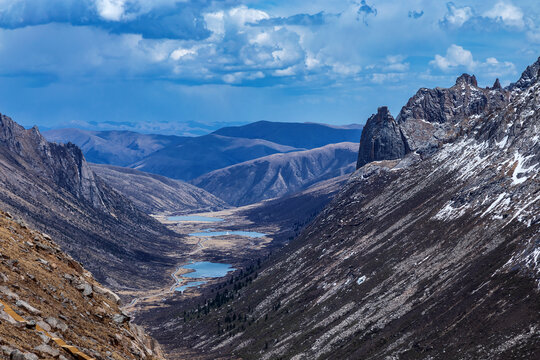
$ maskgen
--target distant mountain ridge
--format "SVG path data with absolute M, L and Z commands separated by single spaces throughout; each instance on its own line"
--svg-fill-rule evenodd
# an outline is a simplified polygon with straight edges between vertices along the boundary
M 229 137 L 215 134 L 211 134 L 187 140 L 179 145 L 167 147 L 151 154 L 140 161 L 129 166 L 138 170 L 161 175 L 180 180 L 190 180 L 209 172 L 245 161 L 277 153 L 284 153 L 298 150 L 292 147 L 258 139 L 250 139 Z
M 232 137 L 267 140 L 272 142 L 297 148 L 311 149 L 321 147 L 330 144 L 346 142 L 358 142 L 362 131 L 362 125 L 352 125 L 341 127 L 324 124 L 310 123 L 294 123 L 261 121 L 260 121 L 241 126 L 225 127 L 214 132 L 214 134 L 222 135 Z
M 127 167 L 180 180 L 190 180 L 212 171 L 247 161 L 277 153 L 285 153 L 307 149 L 311 149 L 335 143 L 348 142 L 357 142 L 361 133 L 361 125 L 335 126 L 311 123 L 292 123 L 261 121 L 241 126 L 222 128 L 210 134 L 197 137 L 186 137 L 140 134 L 128 131 L 89 131 L 77 129 L 58 129 L 44 132 L 44 136 L 50 141 L 61 143 L 72 142 L 80 147 L 89 162 Z
M 169 146 L 179 144 L 190 138 L 171 135 L 142 134 L 130 131 L 93 131 L 71 128 L 44 131 L 43 136 L 49 141 L 59 143 L 64 143 L 71 142 L 80 147 L 84 154 L 87 161 L 94 163 L 115 165 L 120 166 L 128 166 L 159 150 Z
M 318 148 L 281 154 L 275 154 L 237 164 L 211 172 L 193 180 L 193 184 L 204 189 L 217 196 L 234 206 L 241 206 L 272 198 L 284 196 L 305 189 L 318 182 L 354 172 L 357 155 L 357 143 L 346 142 L 328 145 Z

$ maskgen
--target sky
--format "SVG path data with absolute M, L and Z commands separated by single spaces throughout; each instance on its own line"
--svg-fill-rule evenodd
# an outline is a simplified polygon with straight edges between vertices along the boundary
M 293 122 L 318 122 L 339 125 L 364 122 L 379 106 L 388 105 L 394 117 L 419 87 L 450 87 L 461 73 L 475 74 L 481 86 L 491 86 L 497 77 L 504 86 L 518 79 L 522 71 L 540 56 L 540 2 L 536 0 L 457 1 L 419 0 L 293 0 L 283 1 L 219 0 L 0 0 L 0 112 L 27 126 L 38 125 L 40 129 L 74 127 L 95 130 L 123 129 L 151 133 L 198 135 L 221 127 L 263 120 Z

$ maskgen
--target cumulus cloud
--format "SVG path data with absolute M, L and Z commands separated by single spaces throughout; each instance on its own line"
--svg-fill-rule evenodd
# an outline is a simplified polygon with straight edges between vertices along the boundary
M 113 21 L 119 21 L 123 17 L 125 9 L 126 1 L 124 0 L 96 0 L 96 6 L 99 14 L 103 19 Z
M 483 15 L 488 18 L 512 27 L 523 28 L 525 24 L 524 21 L 524 16 L 522 10 L 509 2 L 499 1 L 494 6 L 494 7 L 484 13 Z
M 472 8 L 468 6 L 461 7 L 457 7 L 453 2 L 448 2 L 446 6 L 447 6 L 447 12 L 441 22 L 442 25 L 454 27 L 459 27 L 466 23 L 470 19 L 474 16 L 474 12 Z
M 475 66 L 475 61 L 473 60 L 473 56 L 471 52 L 458 45 L 452 44 L 447 50 L 445 57 L 438 54 L 434 56 L 436 58 L 429 63 L 444 71 L 447 71 L 459 67 L 464 67 L 468 70 L 473 70 Z
M 435 55 L 435 58 L 429 64 L 445 72 L 459 70 L 463 69 L 472 72 L 477 72 L 487 77 L 501 77 L 507 75 L 516 73 L 515 65 L 511 62 L 507 61 L 501 62 L 494 57 L 489 57 L 483 61 L 478 61 L 474 60 L 472 53 L 460 46 L 453 44 L 448 48 L 445 56 Z

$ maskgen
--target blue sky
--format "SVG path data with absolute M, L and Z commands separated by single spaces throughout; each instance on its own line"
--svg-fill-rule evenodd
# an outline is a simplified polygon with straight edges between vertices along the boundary
M 40 128 L 77 127 L 92 129 L 127 129 L 145 132 L 184 134 L 200 134 L 228 124 L 240 124 L 259 120 L 313 122 L 338 124 L 363 123 L 380 105 L 388 105 L 394 116 L 419 87 L 451 86 L 460 73 L 474 73 L 482 86 L 491 85 L 498 76 L 504 86 L 518 78 L 520 73 L 540 55 L 540 4 L 537 0 L 463 1 L 412 0 L 276 1 L 226 0 L 217 1 L 139 0 L 0 0 L 0 111 L 27 126 L 37 124 Z

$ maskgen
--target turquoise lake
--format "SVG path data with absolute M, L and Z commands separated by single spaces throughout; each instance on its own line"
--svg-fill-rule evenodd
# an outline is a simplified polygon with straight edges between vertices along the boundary
M 213 278 L 222 277 L 226 275 L 230 271 L 236 270 L 229 264 L 225 264 L 208 262 L 197 262 L 189 264 L 182 267 L 186 269 L 192 269 L 196 271 L 186 274 L 182 275 L 183 277 L 188 278 Z
M 175 272 L 172 276 L 178 284 L 182 282 L 182 280 L 188 279 L 211 278 L 216 278 L 225 276 L 228 272 L 236 270 L 229 264 L 216 263 L 208 262 L 197 262 L 182 266 L 182 268 L 196 270 L 193 272 L 182 275 L 180 279 L 176 277 Z M 182 292 L 186 289 L 192 287 L 197 287 L 206 283 L 206 281 L 189 281 L 189 279 L 187 283 L 180 286 L 174 286 L 174 291 Z

